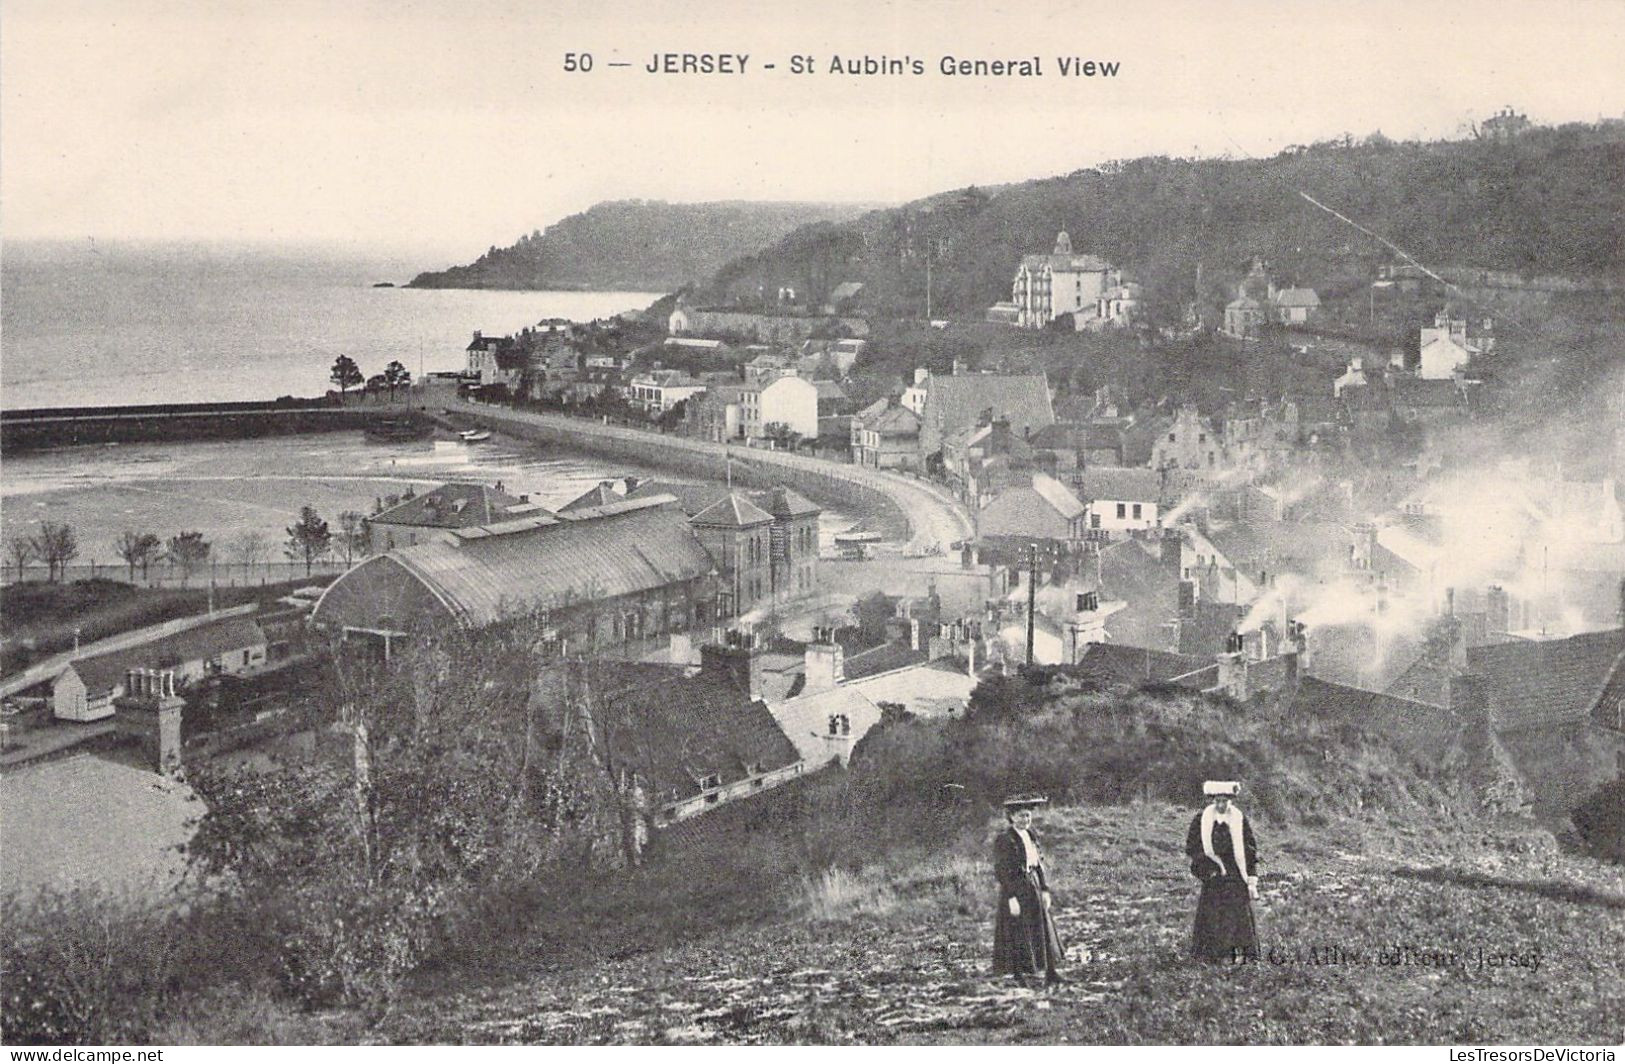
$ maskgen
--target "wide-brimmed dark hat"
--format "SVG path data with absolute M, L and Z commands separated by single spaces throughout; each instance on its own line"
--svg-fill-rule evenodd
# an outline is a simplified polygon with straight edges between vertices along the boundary
M 1010 795 L 1001 803 L 1007 812 L 1012 812 L 1022 810 L 1030 810 L 1047 805 L 1049 800 L 1044 796 L 1027 793 Z

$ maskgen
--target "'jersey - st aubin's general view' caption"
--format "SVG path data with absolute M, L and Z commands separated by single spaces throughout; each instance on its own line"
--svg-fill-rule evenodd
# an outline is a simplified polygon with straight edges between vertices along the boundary
M 1050 60 L 1037 56 L 1006 58 L 971 58 L 943 55 L 934 62 L 911 56 L 864 55 L 852 56 L 832 55 L 827 61 L 810 54 L 792 55 L 784 66 L 790 74 L 828 74 L 858 76 L 923 76 L 932 71 L 945 76 L 992 77 L 1041 77 L 1052 71 L 1062 77 L 1116 77 L 1121 69 L 1120 61 L 1089 59 L 1078 56 L 1057 56 Z M 780 68 L 780 63 L 763 61 L 753 68 L 751 54 L 726 52 L 657 52 L 641 65 L 645 73 L 667 75 L 745 75 L 756 69 L 771 71 Z M 593 65 L 587 53 L 566 53 L 565 70 L 589 72 Z M 611 60 L 609 67 L 631 65 Z

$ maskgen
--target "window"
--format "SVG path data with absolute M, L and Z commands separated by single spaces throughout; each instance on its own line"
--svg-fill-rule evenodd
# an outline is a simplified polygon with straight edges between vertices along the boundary
M 1101 526 L 1101 519 L 1099 514 L 1092 513 L 1090 516 L 1090 528 L 1095 529 L 1099 529 Z
M 251 651 L 246 649 L 242 651 L 242 665 L 246 666 L 250 664 L 251 660 Z
M 1132 515 L 1134 519 L 1141 519 L 1142 515 L 1142 505 L 1138 503 L 1132 504 Z
M 1168 442 L 1172 443 L 1177 442 L 1177 438 L 1175 433 L 1169 433 L 1168 438 Z
M 1116 503 L 1116 517 L 1119 519 L 1125 519 L 1127 515 L 1126 512 L 1126 504 L 1122 503 Z

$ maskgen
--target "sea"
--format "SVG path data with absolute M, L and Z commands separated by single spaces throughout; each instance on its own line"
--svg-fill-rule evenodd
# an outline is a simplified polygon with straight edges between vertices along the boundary
M 421 270 L 444 264 L 395 253 L 335 248 L 258 245 L 7 241 L 0 259 L 0 402 L 5 409 L 271 399 L 324 394 L 333 359 L 347 353 L 369 377 L 397 358 L 415 374 L 463 368 L 472 331 L 506 335 L 549 316 L 587 321 L 650 305 L 659 292 L 465 291 L 372 287 L 379 282 L 404 283 Z M 255 531 L 279 544 L 301 505 L 312 505 L 330 521 L 347 509 L 369 514 L 386 497 L 452 480 L 494 482 L 550 506 L 563 505 L 601 480 L 629 476 L 683 479 L 648 467 L 499 438 L 478 447 L 444 440 L 375 444 L 354 431 L 260 440 L 148 443 L 64 448 L 6 457 L 0 483 L 0 540 L 33 534 L 46 522 L 69 524 L 82 544 L 77 576 L 98 574 L 117 561 L 113 544 L 126 529 L 150 530 L 165 538 L 182 530 L 201 531 L 223 557 L 232 541 Z M 851 516 L 827 510 L 822 522 L 826 538 L 852 524 Z
M 400 253 L 346 247 L 259 244 L 7 240 L 0 256 L 0 406 L 6 409 L 274 399 L 283 395 L 320 396 L 332 387 L 327 378 L 337 355 L 351 356 L 369 378 L 397 359 L 414 374 L 461 369 L 473 330 L 502 335 L 549 317 L 589 320 L 649 306 L 660 293 L 551 291 L 531 292 L 439 290 L 373 286 L 384 281 L 401 287 L 418 272 L 447 265 Z

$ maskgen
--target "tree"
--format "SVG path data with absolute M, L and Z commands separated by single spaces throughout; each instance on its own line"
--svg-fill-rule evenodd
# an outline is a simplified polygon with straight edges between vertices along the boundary
M 330 375 L 330 381 L 339 387 L 341 396 L 341 405 L 345 394 L 349 388 L 362 385 L 365 379 L 357 364 L 348 355 L 339 355 L 334 363 Z
M 45 522 L 32 540 L 34 553 L 48 565 L 48 580 L 56 580 L 59 575 L 65 578 L 65 570 L 68 563 L 79 554 L 76 537 L 70 525 Z
M 765 436 L 773 442 L 776 449 L 795 451 L 802 438 L 801 435 L 782 422 L 769 422 L 763 429 Z
M 346 567 L 350 565 L 356 555 L 365 556 L 368 552 L 369 533 L 365 516 L 357 511 L 344 511 L 339 516 L 340 530 L 339 543 L 343 550 Z
M 135 568 L 140 565 L 144 577 L 150 563 L 161 551 L 162 543 L 158 536 L 149 532 L 137 532 L 133 530 L 125 530 L 115 545 L 116 553 L 126 562 L 131 582 L 135 581 Z
M 170 538 L 167 545 L 166 555 L 171 565 L 178 566 L 182 572 L 182 583 L 184 587 L 195 571 L 208 561 L 211 551 L 211 544 L 204 539 L 201 531 L 184 531 Z
M 14 536 L 8 541 L 7 548 L 13 563 L 17 570 L 17 580 L 21 580 L 27 563 L 35 557 L 35 547 L 32 537 L 20 536 Z
M 252 568 L 266 557 L 268 547 L 267 536 L 259 530 L 250 530 L 239 535 L 233 542 L 234 554 L 244 568 L 245 579 L 250 573 Z
M 314 560 L 328 553 L 332 544 L 332 534 L 326 521 L 321 519 L 313 507 L 307 505 L 301 508 L 298 523 L 286 529 L 288 537 L 284 552 L 292 559 L 303 559 L 306 566 L 306 576 L 310 575 Z
M 393 402 L 397 388 L 409 387 L 411 383 L 411 374 L 401 362 L 397 360 L 389 363 L 386 367 L 384 373 L 385 382 L 388 389 L 391 402 Z

